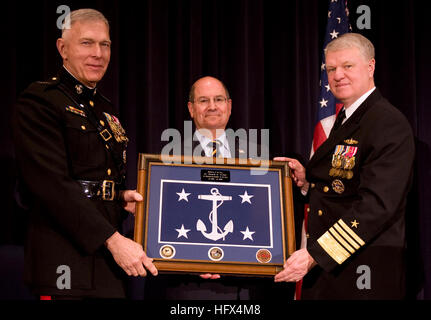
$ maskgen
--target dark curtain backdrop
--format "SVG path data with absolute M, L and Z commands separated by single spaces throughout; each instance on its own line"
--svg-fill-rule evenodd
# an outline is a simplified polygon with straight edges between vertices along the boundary
M 327 17 L 328 0 L 203 0 L 91 1 L 39 1 L 9 1 L 2 4 L 2 17 L 0 24 L 2 35 L 1 55 L 2 72 L 0 91 L 3 104 L 0 131 L 0 158 L 5 178 L 1 183 L 2 217 L 0 244 L 22 244 L 24 214 L 16 205 L 13 197 L 15 177 L 14 156 L 11 138 L 10 118 L 17 95 L 33 81 L 46 79 L 54 75 L 62 64 L 54 43 L 61 33 L 56 27 L 58 5 L 68 5 L 72 10 L 85 7 L 95 8 L 103 12 L 111 23 L 112 55 L 110 69 L 100 85 L 101 90 L 118 108 L 121 120 L 131 140 L 128 150 L 128 185 L 135 188 L 137 152 L 159 153 L 163 144 L 160 140 L 161 133 L 168 128 L 183 129 L 183 120 L 189 120 L 186 103 L 190 86 L 198 77 L 210 75 L 220 78 L 227 85 L 233 100 L 233 110 L 229 126 L 235 129 L 242 128 L 270 129 L 271 154 L 279 155 L 295 152 L 308 159 L 316 117 L 321 53 Z M 411 297 L 431 299 L 431 237 L 430 182 L 431 113 L 428 102 L 431 68 L 431 45 L 428 13 L 419 1 L 403 1 L 349 0 L 350 20 L 352 27 L 372 40 L 376 48 L 376 83 L 386 97 L 406 115 L 412 125 L 417 143 L 416 172 L 408 213 L 409 261 L 409 291 Z M 358 30 L 356 26 L 357 8 L 362 3 L 371 8 L 371 30 Z M 420 279 L 425 269 L 425 277 L 422 285 Z

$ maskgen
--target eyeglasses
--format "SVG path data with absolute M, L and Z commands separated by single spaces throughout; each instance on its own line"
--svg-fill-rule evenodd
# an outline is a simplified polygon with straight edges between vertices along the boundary
M 222 106 L 225 102 L 226 104 L 227 99 L 226 97 L 218 96 L 212 99 L 207 97 L 201 97 L 194 102 L 205 107 L 209 105 L 211 100 L 213 101 L 213 103 L 217 106 Z

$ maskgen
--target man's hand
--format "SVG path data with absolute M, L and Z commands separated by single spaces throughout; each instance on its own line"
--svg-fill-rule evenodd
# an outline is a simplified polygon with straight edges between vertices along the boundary
M 136 202 L 144 201 L 143 200 L 143 198 L 141 194 L 140 194 L 135 190 L 123 190 L 125 191 L 120 191 L 120 198 L 123 202 L 123 208 L 127 211 L 133 214 L 135 214 L 136 208 Z
M 289 166 L 291 169 L 291 176 L 293 180 L 295 183 L 299 188 L 308 190 L 308 186 L 309 184 L 307 180 L 306 179 L 306 170 L 298 160 L 292 158 L 282 157 L 277 157 L 273 159 L 276 161 L 287 161 Z
M 141 245 L 136 242 L 123 236 L 116 231 L 111 237 L 107 239 L 105 244 L 116 262 L 129 276 L 140 276 L 145 277 L 147 273 L 146 269 L 155 276 L 159 273 L 152 262 L 153 259 L 148 258 Z
M 307 274 L 309 270 L 317 264 L 305 248 L 296 251 L 288 258 L 284 264 L 284 269 L 279 273 L 275 277 L 275 282 L 295 282 L 299 281 Z

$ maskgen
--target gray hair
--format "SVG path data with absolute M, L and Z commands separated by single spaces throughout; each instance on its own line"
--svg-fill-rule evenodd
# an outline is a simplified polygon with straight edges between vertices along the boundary
M 105 23 L 109 30 L 109 23 L 108 21 L 102 13 L 94 9 L 90 9 L 86 8 L 87 9 L 81 9 L 75 10 L 69 13 L 65 18 L 62 24 L 62 36 L 66 30 L 70 28 L 73 24 L 74 23 L 78 21 L 101 21 Z
M 365 60 L 369 61 L 375 57 L 375 50 L 373 45 L 370 40 L 360 34 L 356 33 L 346 33 L 331 41 L 326 47 L 324 51 L 325 53 L 325 58 L 328 51 L 335 51 L 354 47 L 359 49 L 360 53 L 361 53 Z

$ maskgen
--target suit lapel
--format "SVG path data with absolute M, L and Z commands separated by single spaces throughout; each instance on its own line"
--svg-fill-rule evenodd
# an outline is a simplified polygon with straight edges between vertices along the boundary
M 332 152 L 335 145 L 339 143 L 340 139 L 346 138 L 359 128 L 361 119 L 375 102 L 382 98 L 382 97 L 377 87 L 372 94 L 368 97 L 339 129 L 336 133 L 330 136 L 316 151 L 313 156 L 309 161 L 308 166 L 312 165 L 317 162 L 324 157 L 330 152 Z

